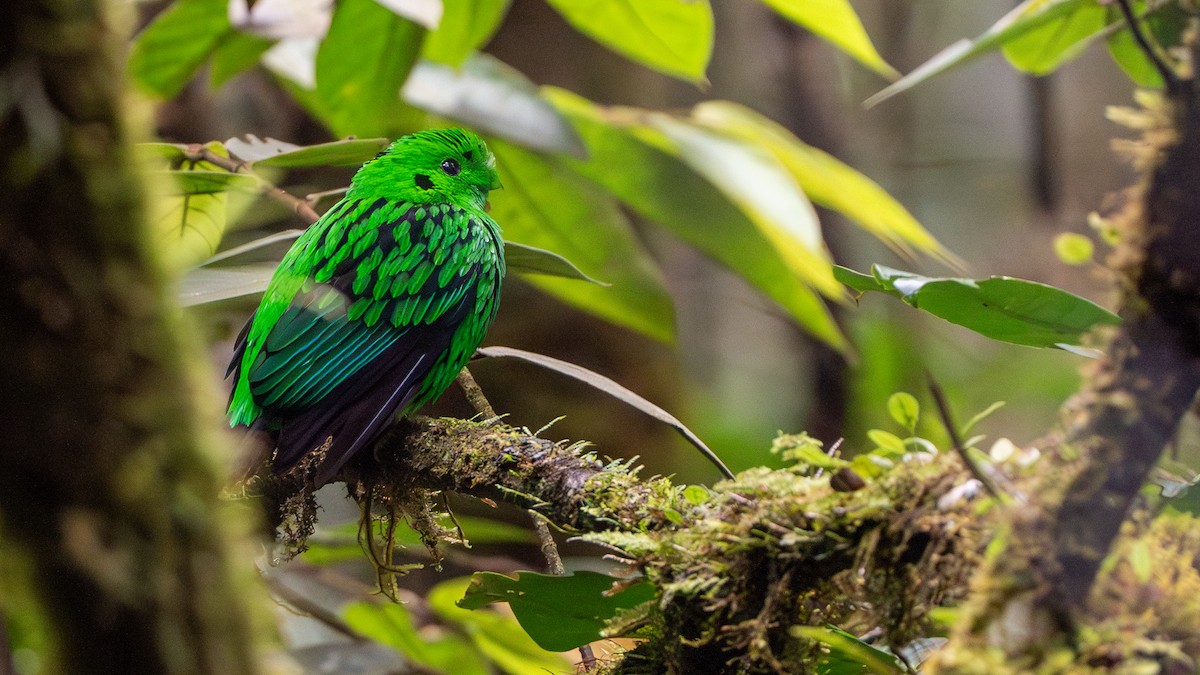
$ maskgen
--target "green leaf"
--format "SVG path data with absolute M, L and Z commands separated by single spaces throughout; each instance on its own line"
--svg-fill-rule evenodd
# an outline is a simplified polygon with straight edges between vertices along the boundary
M 607 377 L 577 365 L 541 354 L 502 346 L 480 348 L 477 353 L 484 358 L 513 358 L 534 364 L 572 378 L 589 385 L 627 404 L 645 414 L 673 428 L 694 446 L 728 478 L 733 478 L 733 474 L 713 451 L 683 423 L 665 410 Z
M 199 267 L 187 271 L 182 278 L 177 294 L 180 305 L 186 307 L 256 294 L 264 291 L 277 265 L 276 263 L 256 263 L 244 265 L 216 268 Z
M 951 266 L 961 267 L 961 262 L 941 245 L 904 207 L 875 182 L 827 153 L 804 143 L 784 127 L 748 108 L 729 101 L 709 101 L 696 106 L 692 118 L 709 127 L 734 135 L 771 152 L 790 173 L 808 198 L 817 204 L 836 211 L 857 223 L 884 243 L 903 255 L 911 257 L 914 249 L 932 256 Z
M 1147 88 L 1160 88 L 1164 86 L 1162 76 L 1133 36 L 1127 26 L 1109 35 L 1107 42 L 1107 47 L 1113 59 L 1131 79 L 1136 85 Z M 1135 16 L 1142 17 L 1142 30 L 1147 32 L 1160 45 L 1176 45 L 1181 43 L 1181 35 L 1188 25 L 1189 19 L 1187 12 L 1177 3 L 1155 3 L 1150 10 L 1144 10 L 1146 2 L 1136 2 L 1133 4 Z
M 613 285 L 607 287 L 542 276 L 528 278 L 531 283 L 565 301 L 619 325 L 625 326 L 659 340 L 670 341 L 674 333 L 673 307 L 657 268 L 634 236 L 631 226 L 611 198 L 585 181 L 559 166 L 553 159 L 492 138 L 490 142 L 505 189 L 491 192 L 492 215 L 504 229 L 506 237 L 530 246 L 556 251 L 582 267 L 585 272 Z
M 1010 41 L 1071 14 L 1084 5 L 1095 6 L 1097 0 L 1026 0 L 999 20 L 980 36 L 972 40 L 964 39 L 953 43 L 900 79 L 866 100 L 865 105 L 871 107 L 922 82 L 985 53 L 998 49 Z
M 528 675 L 532 673 L 557 673 L 570 669 L 562 657 L 544 649 L 534 642 L 514 618 L 487 611 L 473 611 L 458 607 L 456 603 L 467 591 L 471 579 L 464 577 L 437 584 L 427 595 L 428 606 L 442 619 L 459 627 L 469 638 L 474 646 L 501 670 L 512 675 Z M 445 672 L 457 673 L 453 668 Z
M 817 672 L 822 675 L 835 672 L 856 672 L 837 667 L 846 663 L 862 666 L 857 672 L 867 672 L 879 675 L 900 675 L 905 672 L 894 655 L 875 648 L 843 630 L 831 625 L 823 627 L 809 626 L 794 626 L 788 630 L 792 636 L 822 642 L 829 650 L 829 655 L 818 664 Z
M 225 145 L 231 153 L 243 161 L 252 163 L 256 166 L 266 166 L 282 168 L 292 168 L 326 166 L 356 166 L 372 159 L 389 144 L 388 138 L 351 138 L 308 146 L 300 146 L 271 138 L 262 139 L 248 134 L 245 139 L 233 138 L 226 141 Z
M 850 347 L 818 296 L 794 272 L 746 213 L 676 156 L 658 133 L 639 124 L 643 111 L 615 108 L 602 108 L 565 90 L 545 89 L 547 97 L 573 122 L 587 149 L 587 160 L 563 159 L 568 166 L 608 190 L 638 214 L 668 230 L 734 271 L 778 304 L 801 326 L 819 339 L 846 354 Z
M 363 602 L 349 603 L 342 612 L 342 619 L 350 629 L 359 635 L 381 644 L 392 647 L 420 665 L 441 672 L 468 675 L 487 675 L 490 671 L 485 661 L 467 639 L 449 632 L 423 633 L 416 628 L 409 612 L 403 605 L 396 603 Z
M 713 494 L 709 489 L 702 485 L 697 485 L 693 484 L 686 487 L 683 491 L 683 497 L 690 505 L 698 506 L 706 503 L 711 500 Z
M 1075 4 L 1059 16 L 1004 42 L 1002 49 L 1003 53 L 1013 66 L 1023 71 L 1038 75 L 1043 75 L 1051 72 L 1083 51 L 1093 38 L 1115 20 L 1107 7 L 1097 2 L 1089 1 Z
M 256 65 L 260 58 L 276 41 L 267 38 L 235 30 L 226 34 L 212 55 L 210 82 L 213 88 L 219 87 L 234 77 Z
M 392 114 L 399 104 L 399 91 L 417 58 L 425 30 L 417 23 L 393 13 L 373 0 L 342 0 L 337 3 L 330 27 L 316 54 L 315 67 L 317 104 L 323 120 L 336 134 L 365 136 L 388 135 L 395 125 Z
M 502 22 L 510 5 L 510 0 L 442 0 L 443 8 L 442 19 L 436 30 L 429 33 L 422 48 L 422 58 L 456 67 L 461 66 L 468 56 L 489 40 Z
M 680 158 L 692 169 L 718 188 L 750 218 L 792 271 L 825 297 L 839 299 L 843 297 L 844 291 L 832 274 L 831 256 L 823 241 L 816 211 L 796 183 L 770 152 L 763 148 L 665 114 L 651 113 L 649 122 L 672 142 Z
M 887 408 L 890 415 L 893 419 L 910 433 L 914 433 L 919 417 L 919 403 L 914 396 L 906 392 L 896 392 L 891 395 L 887 402 Z
M 867 430 L 867 435 L 871 442 L 875 444 L 877 448 L 898 456 L 907 453 L 907 447 L 904 440 L 893 434 L 884 430 L 876 429 Z
M 219 168 L 212 170 L 191 170 L 187 169 L 162 171 L 156 174 L 169 178 L 178 188 L 177 194 L 187 195 L 192 194 L 215 194 L 238 188 L 253 189 L 259 185 L 258 180 L 250 175 L 229 172 Z
M 232 174 L 209 162 L 183 159 L 177 171 L 167 172 L 176 180 L 160 182 L 163 187 L 173 182 L 176 189 L 161 195 L 152 202 L 151 220 L 157 233 L 157 238 L 171 264 L 184 268 L 194 266 L 215 253 L 225 232 L 228 220 L 226 191 L 236 183 L 243 183 L 249 177 Z M 220 143 L 214 141 L 205 146 L 213 152 L 225 156 L 229 155 Z
M 543 275 L 585 281 L 604 287 L 610 286 L 610 284 L 594 279 L 583 272 L 569 260 L 562 256 L 553 252 L 519 243 L 505 241 L 505 258 L 507 269 L 525 274 Z
M 605 46 L 635 61 L 666 74 L 699 83 L 705 81 L 705 72 L 711 55 L 713 39 L 713 16 L 708 0 L 547 0 L 573 27 Z
M 1049 285 L 1007 277 L 993 277 L 981 280 L 926 277 L 877 265 L 872 267 L 876 285 L 870 288 L 861 274 L 838 266 L 836 273 L 842 282 L 859 291 L 882 291 L 903 299 L 907 304 L 996 340 L 1034 347 L 1052 347 L 1074 351 L 1070 346 L 1080 344 L 1082 335 L 1098 324 L 1115 325 L 1121 321 L 1118 316 L 1090 301 Z
M 518 71 L 487 54 L 474 54 L 458 69 L 426 61 L 418 62 L 401 92 L 404 100 L 415 107 L 464 124 L 485 133 L 513 141 L 530 149 L 570 154 L 581 158 L 584 153 L 580 139 L 572 127 L 558 110 L 544 99 L 534 84 Z
M 227 0 L 177 0 L 156 17 L 134 40 L 130 53 L 128 66 L 132 79 L 147 92 L 160 98 L 169 98 L 179 93 L 209 56 L 233 30 L 229 21 Z
M 870 39 L 849 0 L 761 0 L 767 5 L 783 16 L 831 43 L 860 63 L 886 78 L 893 80 L 899 78 L 899 73 L 880 56 Z
M 648 582 L 636 582 L 613 593 L 617 586 L 625 581 L 590 571 L 579 571 L 567 576 L 553 576 L 529 572 L 518 572 L 516 578 L 490 572 L 478 572 L 474 574 L 464 596 L 457 604 L 465 609 L 478 609 L 490 603 L 507 602 L 521 626 L 538 645 L 550 651 L 567 651 L 602 638 L 607 621 L 620 611 L 651 601 L 656 595 L 656 588 Z

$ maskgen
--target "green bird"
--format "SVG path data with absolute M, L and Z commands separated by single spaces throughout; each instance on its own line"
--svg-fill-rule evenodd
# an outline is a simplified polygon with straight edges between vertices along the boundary
M 501 187 L 492 154 L 478 135 L 461 129 L 426 130 L 401 138 L 357 171 L 345 196 L 297 239 L 271 278 L 261 303 L 239 335 L 227 374 L 235 378 L 228 411 L 230 425 L 268 432 L 274 441 L 273 470 L 283 472 L 328 441 L 329 447 L 314 477 L 317 487 L 329 481 L 352 456 L 375 440 L 396 414 L 407 415 L 436 398 L 451 384 L 481 342 L 497 311 L 505 269 L 504 248 L 499 227 L 486 211 L 489 191 Z

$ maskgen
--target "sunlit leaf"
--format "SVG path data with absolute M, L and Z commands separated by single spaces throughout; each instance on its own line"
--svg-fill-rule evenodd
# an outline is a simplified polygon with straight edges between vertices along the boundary
M 436 30 L 429 33 L 422 48 L 422 58 L 456 67 L 461 66 L 467 57 L 490 39 L 506 15 L 511 0 L 442 0 L 444 7 L 442 19 Z
M 1075 4 L 1063 14 L 1005 42 L 1002 48 L 1005 57 L 1018 69 L 1037 75 L 1047 74 L 1082 52 L 1096 35 L 1116 19 L 1110 9 L 1096 2 L 1083 2 Z
M 489 358 L 511 358 L 525 361 L 567 376 L 593 387 L 655 419 L 673 428 L 694 446 L 728 478 L 732 478 L 733 474 L 713 451 L 707 447 L 699 437 L 675 417 L 660 407 L 605 376 L 599 374 L 577 365 L 541 354 L 500 346 L 492 346 L 479 349 L 478 355 Z
M 253 176 L 235 173 L 219 169 L 211 170 L 192 170 L 182 169 L 158 172 L 158 174 L 170 180 L 178 189 L 177 194 L 215 194 L 238 188 L 252 189 L 258 186 L 258 182 Z
M 583 148 L 578 135 L 558 110 L 544 99 L 534 85 L 522 74 L 491 56 L 484 54 L 474 54 L 458 69 L 427 61 L 420 61 L 414 68 L 402 91 L 403 99 L 413 106 L 466 125 L 483 132 L 513 141 L 527 148 L 583 156 Z
M 889 79 L 896 79 L 900 74 L 882 58 L 872 43 L 857 14 L 848 0 L 761 0 L 783 16 L 833 44 L 844 52 L 872 70 Z
M 952 266 L 958 267 L 962 264 L 948 251 L 896 200 L 875 182 L 827 153 L 804 143 L 780 125 L 750 109 L 729 101 L 709 101 L 696 106 L 692 116 L 698 122 L 740 137 L 773 153 L 813 202 L 841 213 L 901 253 L 911 256 L 914 249 L 932 256 Z
M 1053 242 L 1054 251 L 1059 260 L 1067 264 L 1076 266 L 1088 264 L 1092 261 L 1094 253 L 1094 244 L 1090 238 L 1079 233 L 1065 232 L 1056 236 Z
M 383 136 L 395 126 L 390 114 L 399 104 L 399 91 L 418 55 L 425 28 L 417 23 L 401 17 L 372 0 L 342 0 L 337 4 L 328 33 L 321 42 L 315 58 L 316 96 L 322 118 L 337 135 Z
M 533 673 L 557 673 L 569 670 L 567 663 L 561 656 L 543 649 L 527 635 L 514 618 L 487 611 L 474 611 L 461 608 L 456 605 L 457 600 L 464 597 L 470 579 L 465 577 L 440 583 L 432 588 L 427 596 L 428 605 L 444 621 L 459 626 L 474 646 L 496 666 L 509 675 L 529 675 Z
M 603 108 L 564 90 L 546 89 L 547 97 L 572 120 L 587 148 L 588 160 L 565 160 L 570 167 L 608 190 L 633 210 L 719 261 L 780 305 L 801 326 L 822 341 L 847 354 L 850 348 L 817 294 L 795 273 L 747 214 L 671 152 L 669 143 L 653 130 L 637 125 L 642 112 L 616 108 Z
M 681 159 L 691 168 L 721 190 L 752 220 L 792 272 L 825 296 L 840 299 L 844 292 L 832 274 L 831 257 L 824 243 L 816 212 L 796 183 L 773 155 L 763 148 L 665 114 L 654 113 L 649 122 L 674 144 Z
M 158 240 L 170 262 L 182 268 L 192 267 L 216 252 L 227 225 L 227 190 L 235 184 L 254 180 L 246 176 L 236 176 L 207 161 L 183 159 L 178 161 L 177 170 L 169 172 L 170 179 L 159 181 L 156 185 L 171 191 L 153 200 L 151 218 Z M 218 141 L 204 146 L 211 152 L 224 156 L 229 155 Z
M 232 138 L 224 143 L 229 151 L 243 161 L 252 162 L 257 166 L 269 166 L 283 168 L 326 166 L 354 166 L 372 159 L 389 144 L 389 140 L 385 138 L 351 138 L 308 146 L 301 146 L 271 138 L 261 139 L 251 134 L 243 138 Z
M 414 22 L 425 28 L 432 30 L 438 26 L 443 17 L 443 0 L 373 0 L 399 16 Z
M 470 584 L 458 606 L 469 609 L 478 609 L 492 603 L 505 602 L 509 604 L 517 620 L 529 636 L 543 648 L 552 651 L 567 651 L 602 638 L 606 623 L 620 611 L 651 601 L 657 592 L 654 586 L 646 582 L 633 583 L 615 592 L 614 585 L 624 583 L 619 579 L 589 571 L 579 571 L 567 576 L 553 576 L 529 572 L 518 572 L 516 578 L 490 572 L 477 572 L 471 578 Z
M 1097 0 L 1026 0 L 999 20 L 977 38 L 960 40 L 947 47 L 899 80 L 867 99 L 866 106 L 873 106 L 932 77 L 990 51 L 998 49 L 1006 43 L 1039 28 L 1071 14 L 1084 5 L 1095 6 Z
M 870 276 L 840 267 L 836 268 L 839 280 L 859 292 L 876 291 L 894 295 L 912 306 L 996 340 L 1037 347 L 1053 347 L 1075 352 L 1071 347 L 1080 344 L 1083 335 L 1097 325 L 1113 325 L 1121 322 L 1118 316 L 1090 301 L 1055 287 L 1035 282 L 1007 277 L 993 277 L 981 280 L 927 277 L 875 265 Z
M 169 98 L 179 93 L 209 56 L 233 30 L 229 21 L 226 0 L 177 0 L 156 17 L 134 40 L 128 62 L 129 72 L 136 83 L 146 91 L 160 98 Z
M 666 74 L 698 82 L 705 81 L 705 72 L 711 55 L 713 36 L 713 16 L 708 0 L 547 0 L 573 27 L 609 48 L 635 61 Z
M 608 283 L 607 287 L 547 277 L 530 277 L 529 281 L 557 297 L 617 324 L 628 327 L 660 340 L 670 341 L 674 334 L 674 315 L 671 299 L 665 290 L 658 270 L 633 234 L 631 226 L 611 198 L 582 179 L 556 165 L 553 159 L 494 139 L 491 144 L 505 188 L 491 193 L 492 216 L 503 226 L 506 238 L 563 255 L 587 273 Z

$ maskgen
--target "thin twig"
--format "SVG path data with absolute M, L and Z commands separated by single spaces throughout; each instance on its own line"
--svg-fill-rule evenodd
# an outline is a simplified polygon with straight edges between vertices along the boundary
M 320 217 L 308 202 L 293 195 L 264 179 L 249 169 L 248 165 L 244 162 L 225 157 L 213 152 L 208 148 L 195 143 L 188 146 L 187 155 L 189 159 L 206 161 L 230 172 L 251 176 L 258 181 L 262 192 L 272 198 L 287 206 L 298 216 L 311 224 L 317 221 Z
M 493 420 L 499 417 L 488 401 L 482 390 L 467 368 L 465 366 L 457 375 L 457 382 L 468 400 L 478 413 L 488 420 Z
M 565 576 L 566 572 L 554 540 L 547 524 L 545 517 L 531 510 L 530 515 L 541 546 L 541 551 L 547 562 L 547 569 L 550 574 L 557 576 Z
M 944 426 L 950 438 L 953 448 L 957 452 L 972 475 L 978 481 L 996 498 L 1005 503 L 1015 498 L 1019 503 L 1024 501 L 1024 496 L 1014 492 L 1013 487 L 1005 477 L 987 466 L 983 466 L 972 456 L 962 442 L 943 392 L 931 375 L 927 373 L 928 384 Z

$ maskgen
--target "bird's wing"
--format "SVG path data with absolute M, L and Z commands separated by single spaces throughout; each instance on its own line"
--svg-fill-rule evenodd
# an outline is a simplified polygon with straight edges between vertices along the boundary
M 342 209 L 349 218 L 342 227 L 330 227 L 322 245 L 312 247 L 314 254 L 306 267 L 313 272 L 280 316 L 253 348 L 256 352 L 244 375 L 254 400 L 268 416 L 281 421 L 275 467 L 282 471 L 333 436 L 321 473 L 329 475 L 375 435 L 393 416 L 422 392 L 426 376 L 450 347 L 457 327 L 475 306 L 477 281 L 482 271 L 481 259 L 470 250 L 478 244 L 458 234 L 457 214 L 379 201 L 356 209 Z

